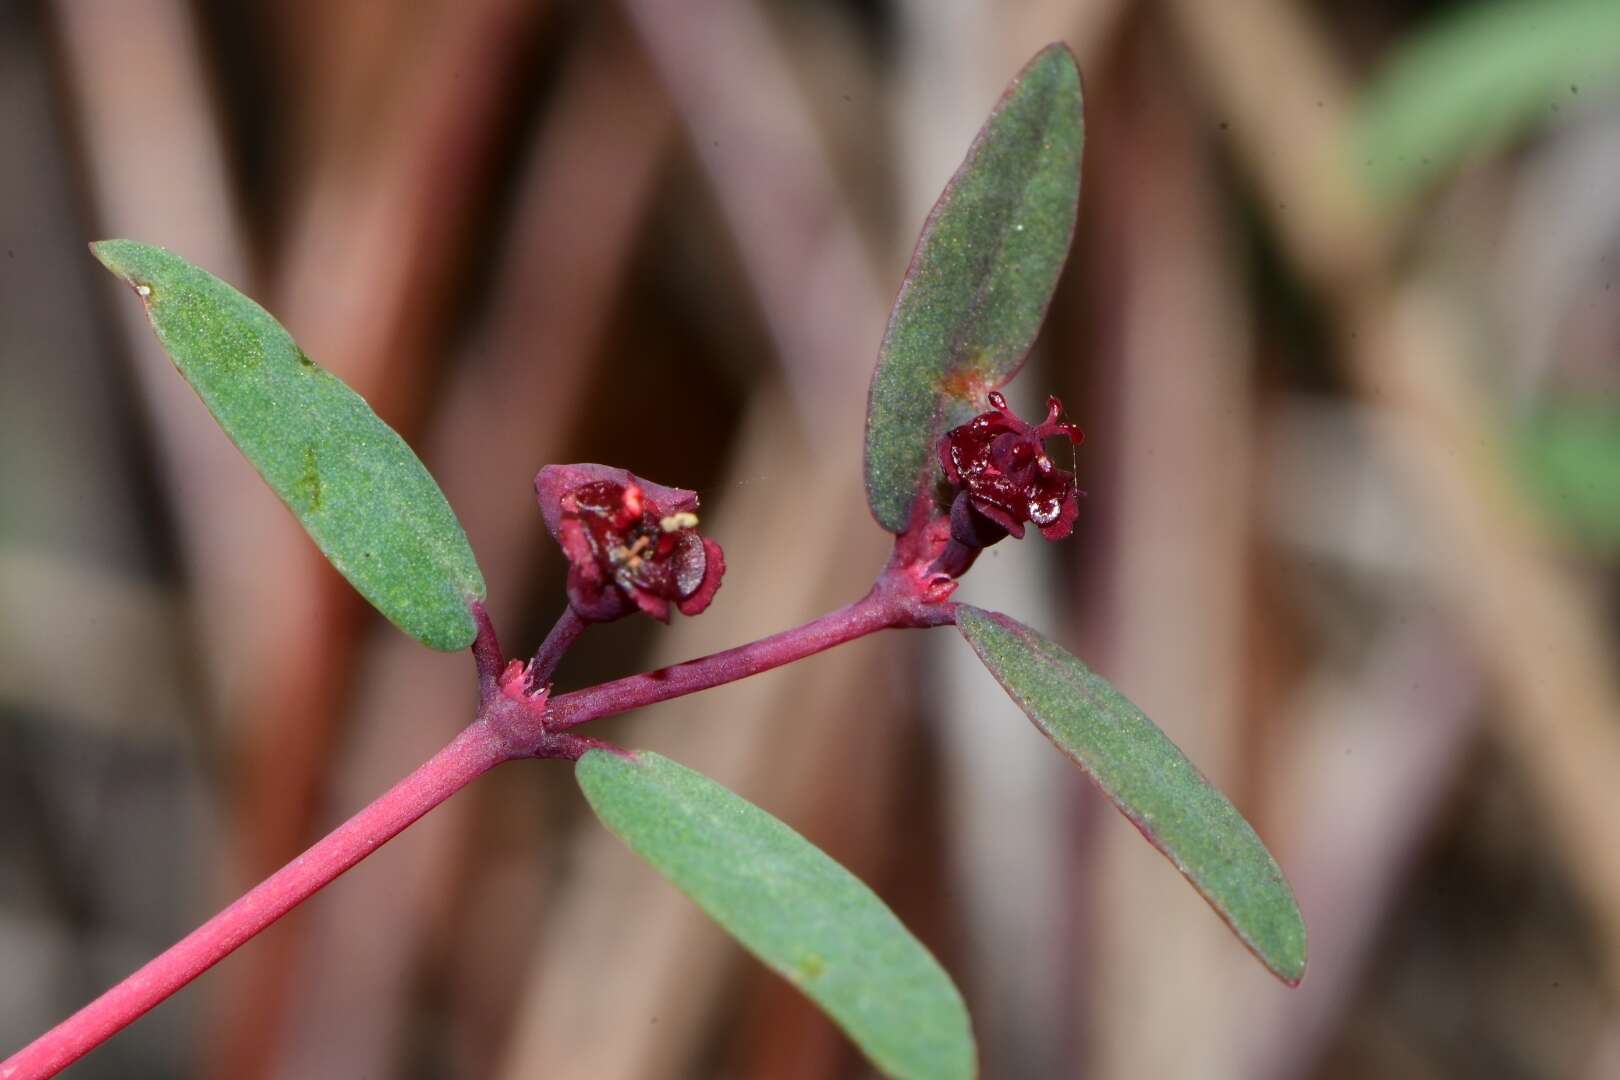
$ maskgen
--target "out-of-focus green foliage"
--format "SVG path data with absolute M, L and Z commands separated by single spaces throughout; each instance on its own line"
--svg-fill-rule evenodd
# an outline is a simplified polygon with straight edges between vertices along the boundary
M 1350 150 L 1376 194 L 1393 202 L 1407 197 L 1466 157 L 1495 149 L 1579 99 L 1620 87 L 1620 4 L 1613 0 L 1512 0 L 1466 6 L 1401 43 L 1365 92 Z
M 1580 544 L 1606 554 L 1620 553 L 1620 404 L 1613 402 L 1580 403 L 1564 402 L 1542 407 L 1522 424 L 1514 436 L 1521 476 L 1550 517 Z

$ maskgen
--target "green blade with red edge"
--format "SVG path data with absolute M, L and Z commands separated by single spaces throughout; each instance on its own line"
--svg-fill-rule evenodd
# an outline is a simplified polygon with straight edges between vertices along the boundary
M 1306 930 L 1294 896 L 1278 865 L 1248 822 L 1156 725 L 1118 691 L 1066 651 L 1016 620 L 963 604 L 957 608 L 957 627 L 987 668 L 1042 733 L 1086 771 L 1109 798 L 1184 875 L 1262 963 L 1287 984 L 1298 984 L 1306 966 Z
M 326 557 L 379 611 L 407 633 L 435 649 L 457 650 L 472 644 L 477 630 L 468 603 L 485 598 L 485 584 L 466 536 L 438 485 L 411 449 L 352 389 L 313 362 L 267 311 L 222 280 L 160 248 L 127 240 L 108 240 L 92 244 L 92 252 L 112 272 L 134 288 L 163 347 L 222 428 L 301 523 Z
M 986 409 L 986 392 L 1008 381 L 1021 366 L 1045 317 L 1071 243 L 1078 205 L 1083 128 L 1080 76 L 1074 58 L 1065 46 L 1056 43 L 1040 51 L 1006 90 L 929 216 L 894 305 L 881 347 L 870 391 L 865 438 L 865 481 L 871 513 L 887 531 L 904 532 L 920 496 L 932 495 L 940 476 L 936 447 L 941 434 Z
M 977 1074 L 975 1043 L 963 999 L 941 966 L 867 886 L 784 823 L 708 778 L 654 753 L 590 750 L 576 762 L 576 778 L 594 811 L 606 826 L 689 897 L 750 952 L 821 1007 L 884 1075 L 911 1080 L 965 1080 Z

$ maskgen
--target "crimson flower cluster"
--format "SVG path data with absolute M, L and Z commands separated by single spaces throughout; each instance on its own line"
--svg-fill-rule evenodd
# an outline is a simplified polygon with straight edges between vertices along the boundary
M 1044 440 L 1056 436 L 1067 438 L 1072 446 L 1081 444 L 1084 435 L 1076 425 L 1061 418 L 1064 408 L 1057 397 L 1048 397 L 1047 415 L 1033 426 L 1013 413 L 1000 391 L 991 391 L 987 397 L 992 408 L 944 435 L 938 451 L 947 481 L 958 490 L 950 511 L 951 538 L 966 549 L 977 550 L 1008 536 L 1023 538 L 1026 523 L 1035 525 L 1049 541 L 1069 536 L 1078 515 L 1078 493 L 1074 473 L 1059 469 L 1045 449 Z
M 709 605 L 719 587 L 725 566 L 720 545 L 696 532 L 698 498 L 694 492 L 651 483 L 624 470 L 589 464 L 544 467 L 535 482 L 543 518 L 570 563 L 567 585 L 570 606 L 586 622 L 612 621 L 638 610 L 668 623 L 672 607 L 687 615 L 697 615 Z

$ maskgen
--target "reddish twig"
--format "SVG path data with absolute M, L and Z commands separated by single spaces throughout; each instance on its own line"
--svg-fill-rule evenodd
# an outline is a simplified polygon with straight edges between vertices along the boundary
M 898 592 L 884 586 L 894 579 L 887 575 L 865 598 L 793 628 L 756 641 L 704 657 L 566 694 L 552 700 L 549 727 L 561 732 L 589 721 L 672 699 L 739 680 L 790 663 L 885 628 L 907 625 L 942 625 L 951 621 L 950 605 L 934 605 L 921 621 L 910 607 L 898 601 Z
M 509 744 L 482 716 L 433 757 L 366 808 L 153 960 L 0 1065 L 2 1080 L 34 1080 L 55 1075 L 170 996 L 489 769 L 514 756 Z
M 904 558 L 906 539 L 902 538 L 896 557 L 864 598 L 799 626 L 729 650 L 565 695 L 550 703 L 544 679 L 586 624 L 571 613 L 559 621 L 532 665 L 505 661 L 492 623 L 482 603 L 471 605 L 479 631 L 472 647 L 482 698 L 476 719 L 447 746 L 371 804 L 186 937 L 0 1065 L 0 1080 L 39 1080 L 56 1074 L 153 1008 L 495 765 L 522 757 L 577 759 L 590 748 L 619 749 L 567 731 L 588 721 L 743 679 L 890 627 L 945 625 L 954 620 L 954 605 L 930 598 Z
M 564 656 L 584 632 L 589 624 L 582 620 L 571 606 L 566 608 L 536 652 L 528 667 L 530 678 L 537 682 L 545 682 L 551 679 Z

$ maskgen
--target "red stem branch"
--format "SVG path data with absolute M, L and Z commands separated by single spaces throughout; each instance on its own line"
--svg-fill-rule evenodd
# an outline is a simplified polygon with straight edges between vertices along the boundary
M 481 718 L 460 733 L 452 742 L 369 806 L 157 957 L 61 1023 L 0 1064 L 0 1080 L 33 1080 L 53 1076 L 164 1000 L 486 771 L 514 755 L 510 743 Z
M 562 614 L 538 649 L 529 666 L 529 674 L 532 681 L 538 684 L 549 681 L 565 655 L 583 633 L 589 624 L 578 616 L 570 604 Z
M 574 761 L 589 748 L 608 745 L 564 732 L 587 721 L 733 682 L 807 657 L 887 627 L 940 625 L 954 620 L 954 605 L 923 600 L 903 572 L 892 565 L 865 598 L 799 626 L 729 650 L 561 696 L 549 702 L 534 682 L 547 677 L 587 624 L 568 612 L 547 637 L 520 688 L 503 681 L 504 660 L 493 626 L 481 602 L 470 605 L 479 631 L 472 648 L 484 697 L 477 719 L 436 755 L 319 842 L 153 960 L 0 1064 L 0 1080 L 42 1080 L 61 1071 L 174 993 L 496 764 L 519 757 L 555 757 Z
M 806 623 L 744 645 L 654 671 L 622 678 L 551 699 L 547 728 L 556 733 L 593 720 L 729 683 L 790 663 L 885 628 L 906 625 L 932 625 L 951 621 L 950 605 L 932 605 L 922 617 L 916 605 L 901 602 L 884 577 L 867 597 Z

